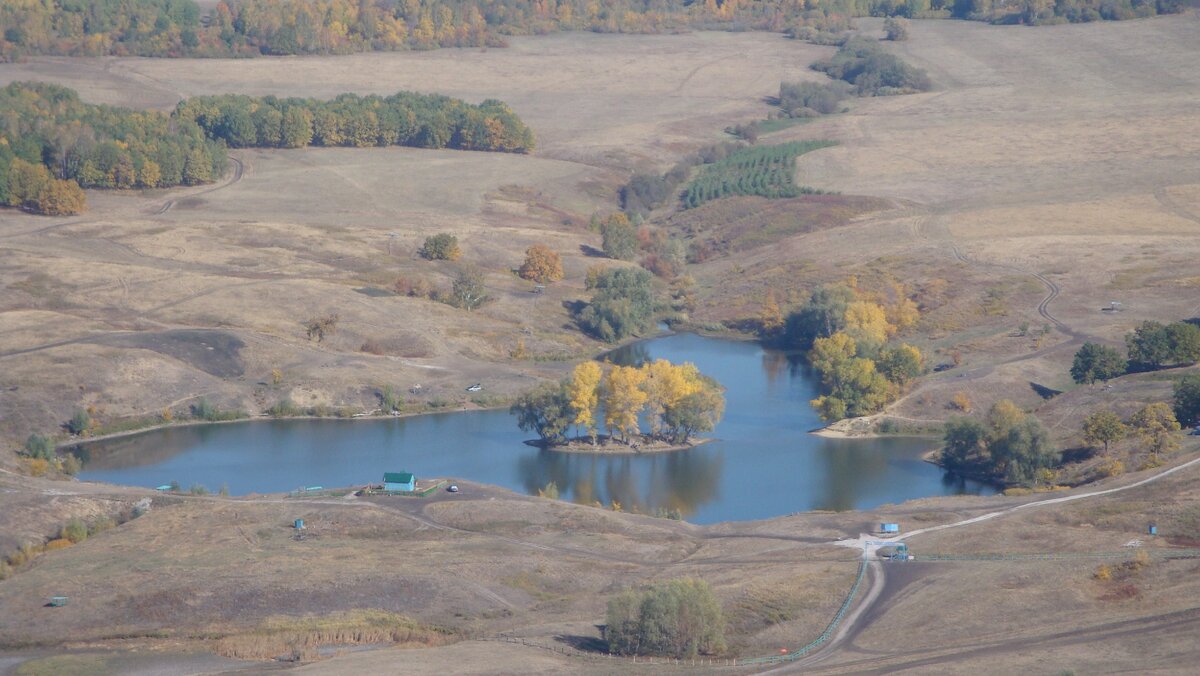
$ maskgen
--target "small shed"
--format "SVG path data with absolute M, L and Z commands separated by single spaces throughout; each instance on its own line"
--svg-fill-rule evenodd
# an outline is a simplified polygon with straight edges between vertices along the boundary
M 880 523 L 880 533 L 886 535 L 892 535 L 899 534 L 900 530 L 899 524 L 895 523 Z
M 411 492 L 415 490 L 415 476 L 411 473 L 405 472 L 393 473 L 389 472 L 384 474 L 384 491 L 404 491 Z

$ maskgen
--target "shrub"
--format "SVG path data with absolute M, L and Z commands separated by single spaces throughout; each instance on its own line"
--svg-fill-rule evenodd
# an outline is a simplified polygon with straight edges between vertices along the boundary
M 82 468 L 82 464 L 78 458 L 78 457 L 73 454 L 69 454 L 64 457 L 62 464 L 62 471 L 66 474 L 73 476 L 79 473 Z
M 332 313 L 327 315 L 310 319 L 305 323 L 306 335 L 311 340 L 315 338 L 318 342 L 322 342 L 327 336 L 335 334 L 340 317 L 337 313 Z
M 267 410 L 268 414 L 274 417 L 293 417 L 301 414 L 302 412 L 290 399 L 286 398 L 279 401 Z
M 721 609 L 706 582 L 692 579 L 678 579 L 656 584 L 642 593 L 626 591 L 608 602 L 605 633 L 610 652 L 623 655 L 663 655 L 680 659 L 694 657 L 699 654 L 719 654 L 726 649 L 724 635 L 725 624 Z
M 884 22 L 883 26 L 886 39 L 890 41 L 904 41 L 908 39 L 908 23 L 905 19 L 897 17 L 888 17 Z
M 63 538 L 59 538 L 48 541 L 45 545 L 45 552 L 59 550 L 71 547 L 74 544 L 71 540 Z
M 930 90 L 932 84 L 924 70 L 914 68 L 886 50 L 874 40 L 862 37 L 854 37 L 844 43 L 831 60 L 814 62 L 811 67 L 815 70 L 823 72 L 835 79 L 843 80 L 853 85 L 859 96 L 872 96 Z
M 388 413 L 395 411 L 399 411 L 403 409 L 404 401 L 403 396 L 397 393 L 391 385 L 386 385 L 380 390 L 378 394 L 383 412 Z
M 88 431 L 92 425 L 92 420 L 90 415 L 85 409 L 77 409 L 67 424 L 67 428 L 70 433 L 77 435 L 81 435 Z
M 207 488 L 201 484 L 194 484 L 189 488 L 189 493 L 194 495 L 202 496 L 210 494 Z
M 49 468 L 49 463 L 46 459 L 37 458 L 29 460 L 29 469 L 31 476 L 38 477 L 45 475 Z
M 951 399 L 949 404 L 950 408 L 967 413 L 971 412 L 973 405 L 967 393 L 961 391 L 954 394 Z
M 399 275 L 393 285 L 393 291 L 399 295 L 420 298 L 430 298 L 433 292 L 433 288 L 429 281 L 423 277 L 415 276 Z
M 842 100 L 847 96 L 847 86 L 840 81 L 822 83 L 807 81 L 788 83 L 781 83 L 778 97 L 780 109 L 790 117 L 805 117 L 839 112 Z
M 452 286 L 452 292 L 450 298 L 450 304 L 456 307 L 470 311 L 481 306 L 489 300 L 484 284 L 483 273 L 476 268 L 465 266 L 458 270 Z
M 88 529 L 86 524 L 79 518 L 72 518 L 61 529 L 60 537 L 68 540 L 73 543 L 80 543 L 88 537 Z
M 454 261 L 462 256 L 457 237 L 446 233 L 440 233 L 426 238 L 420 253 L 425 258 L 429 260 L 443 260 Z
M 55 445 L 52 439 L 39 434 L 33 433 L 26 440 L 24 446 L 25 454 L 32 458 L 38 459 L 49 460 L 53 458 L 55 454 Z
M 97 534 L 116 527 L 117 523 L 112 517 L 106 516 L 102 516 L 88 526 L 88 530 L 89 536 Z

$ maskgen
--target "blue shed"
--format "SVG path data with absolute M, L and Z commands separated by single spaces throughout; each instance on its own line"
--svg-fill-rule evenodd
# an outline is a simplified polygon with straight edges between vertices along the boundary
M 384 491 L 406 491 L 411 492 L 415 490 L 415 476 L 411 473 L 406 472 L 394 473 L 389 472 L 384 474 Z
M 900 530 L 899 524 L 895 523 L 880 523 L 880 533 L 886 535 L 890 535 L 899 534 Z

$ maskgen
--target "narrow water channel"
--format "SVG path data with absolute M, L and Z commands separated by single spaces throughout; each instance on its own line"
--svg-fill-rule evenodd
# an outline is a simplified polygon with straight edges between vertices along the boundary
M 863 509 L 925 496 L 993 493 L 990 486 L 950 475 L 920 458 L 934 441 L 914 438 L 828 439 L 806 433 L 822 424 L 807 402 L 816 395 L 816 383 L 802 365 L 756 344 L 679 334 L 624 347 L 610 355 L 614 362 L 635 363 L 648 357 L 691 362 L 726 387 L 726 414 L 709 443 L 677 453 L 611 456 L 561 453 L 532 447 L 507 411 L 458 412 L 371 421 L 288 420 L 171 428 L 85 445 L 83 479 L 152 487 L 177 481 L 184 487 L 199 483 L 214 491 L 225 484 L 233 494 L 280 492 L 303 486 L 345 486 L 379 481 L 384 471 L 411 471 L 419 477 L 454 477 L 502 486 L 531 494 L 554 481 L 563 500 L 616 502 L 646 513 L 677 509 L 687 520 L 698 523 L 766 518 L 800 511 Z

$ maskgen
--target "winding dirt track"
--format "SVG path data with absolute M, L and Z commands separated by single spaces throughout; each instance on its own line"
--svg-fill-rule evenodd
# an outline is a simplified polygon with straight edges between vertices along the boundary
M 765 673 L 793 673 L 808 670 L 834 656 L 848 640 L 865 630 L 878 613 L 870 611 L 883 593 L 887 583 L 885 567 L 874 557 L 878 546 L 868 544 L 869 541 L 884 542 L 900 542 L 922 534 L 976 524 L 1008 515 L 1018 511 L 1112 494 L 1137 488 L 1159 480 L 1200 463 L 1198 457 L 1133 483 L 1108 489 L 1034 501 L 950 523 L 919 529 L 891 538 L 881 538 L 863 533 L 856 539 L 840 541 L 838 545 L 862 548 L 864 558 L 870 559 L 865 595 L 829 642 L 808 657 L 774 669 Z M 1138 619 L 1052 635 L 1032 642 L 1059 645 L 1088 642 L 1103 637 L 1092 634 L 1123 628 L 1127 625 L 1138 627 L 1127 632 L 1144 631 L 1151 626 L 1165 626 L 1170 625 L 1169 616 Z M 922 666 L 951 661 L 975 654 L 1002 653 L 1030 643 L 1028 639 L 1017 639 L 962 650 L 949 654 L 915 660 L 904 666 Z M 1188 616 L 1188 622 L 1200 622 L 1200 608 L 1181 613 Z M 853 664 L 864 669 L 869 669 L 872 659 Z M 927 651 L 912 655 L 928 655 Z
M 193 197 L 212 193 L 230 186 L 238 182 L 242 179 L 244 172 L 244 166 L 242 161 L 230 154 L 229 159 L 233 166 L 233 173 L 231 179 L 221 184 L 186 195 L 185 197 Z M 176 199 L 170 199 L 154 212 L 155 215 L 163 215 L 173 208 L 177 201 Z

